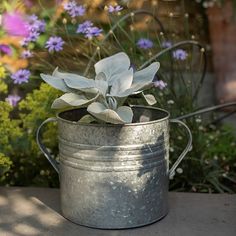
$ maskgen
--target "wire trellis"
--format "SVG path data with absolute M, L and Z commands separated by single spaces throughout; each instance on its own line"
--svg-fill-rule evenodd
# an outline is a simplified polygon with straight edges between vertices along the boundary
M 190 45 L 198 47 L 202 53 L 203 57 L 203 66 L 202 70 L 200 74 L 200 79 L 192 98 L 193 102 L 197 98 L 199 91 L 203 85 L 206 74 L 207 68 L 207 57 L 205 48 L 200 42 L 192 40 L 185 40 L 174 44 L 170 47 L 164 49 L 160 51 L 154 55 L 148 60 L 139 67 L 139 69 L 142 69 L 165 54 L 169 53 L 181 46 Z M 152 17 L 159 26 L 161 31 L 165 34 L 166 31 L 160 19 L 155 15 L 153 13 L 146 10 L 136 10 L 126 14 L 122 17 L 112 26 L 110 31 L 114 31 L 120 24 L 128 19 L 137 15 L 147 15 Z M 222 109 L 222 108 L 234 106 L 236 105 L 236 101 L 234 102 L 224 103 L 219 105 L 215 105 L 186 114 L 175 118 L 180 120 L 189 118 L 195 116 L 202 115 L 202 114 Z M 84 72 L 84 76 L 87 75 L 97 55 L 99 50 L 96 49 L 90 59 Z M 234 114 L 236 111 L 236 109 L 228 114 L 223 116 L 212 122 L 220 121 Z M 107 40 L 111 36 L 109 31 L 104 37 L 99 46 L 102 46 Z M 173 65 L 173 61 L 171 61 L 171 65 Z

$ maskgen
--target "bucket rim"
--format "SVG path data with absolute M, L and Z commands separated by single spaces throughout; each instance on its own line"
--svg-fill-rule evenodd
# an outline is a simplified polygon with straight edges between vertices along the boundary
M 61 114 L 65 112 L 70 111 L 82 109 L 85 109 L 85 107 L 83 108 L 76 108 L 68 110 L 62 111 L 56 113 L 56 117 L 57 119 L 66 123 L 72 124 L 75 125 L 95 127 L 123 127 L 136 126 L 147 125 L 161 122 L 167 120 L 169 120 L 170 116 L 170 114 L 167 110 L 160 108 L 150 106 L 138 105 L 132 105 L 129 107 L 134 108 L 140 108 L 154 110 L 160 111 L 166 113 L 166 115 L 162 118 L 154 120 L 143 122 L 130 123 L 120 124 L 113 124 L 109 123 L 97 124 L 85 123 L 81 122 L 81 123 L 74 121 L 73 121 L 60 117 Z

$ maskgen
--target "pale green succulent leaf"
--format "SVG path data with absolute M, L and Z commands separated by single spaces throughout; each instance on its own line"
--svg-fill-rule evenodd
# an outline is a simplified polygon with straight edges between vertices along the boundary
M 142 93 L 142 94 L 149 105 L 155 104 L 156 100 L 154 96 L 150 94 L 144 95 L 143 90 L 152 86 L 152 82 L 155 75 L 160 66 L 158 62 L 153 63 L 144 69 L 134 73 L 132 68 L 130 68 L 130 62 L 129 58 L 125 53 L 121 52 L 107 58 L 105 58 L 95 64 L 96 76 L 94 80 L 78 75 L 71 73 L 63 73 L 58 71 L 58 68 L 55 69 L 52 75 L 41 74 L 42 78 L 49 84 L 56 88 L 66 92 L 65 94 L 54 101 L 51 108 L 60 109 L 75 107 L 88 106 L 87 110 L 92 116 L 109 123 L 120 124 L 131 123 L 133 118 L 133 113 L 131 107 L 123 106 L 125 98 L 133 94 Z M 81 119 L 83 123 L 88 121 L 91 117 L 89 115 Z
M 159 62 L 155 62 L 153 63 L 144 69 L 136 72 L 134 73 L 133 84 L 140 83 L 144 83 L 148 84 L 151 83 L 156 73 L 160 67 L 160 63 Z
M 106 81 L 106 77 L 105 73 L 102 72 L 98 73 L 95 77 L 95 82 L 97 80 L 101 80 Z
M 142 94 L 144 98 L 148 104 L 149 105 L 153 105 L 157 103 L 156 99 L 155 98 L 152 94 L 146 94 L 142 93 Z
M 128 121 L 130 120 L 130 116 L 124 112 L 122 107 L 122 109 L 118 109 L 118 112 L 120 112 L 122 116 L 121 118 L 116 111 L 109 109 L 103 104 L 98 102 L 93 102 L 88 106 L 87 111 L 95 117 L 99 119 L 108 123 L 119 124 L 127 123 L 127 121 L 122 119 L 123 118 L 127 119 Z M 126 113 L 128 113 L 127 111 Z
M 58 66 L 53 72 L 53 73 L 52 75 L 56 77 L 60 78 L 64 80 L 67 79 L 71 79 L 75 80 L 79 79 L 78 80 L 82 78 L 87 80 L 87 78 L 73 73 L 69 73 L 59 72 L 58 70 Z
M 83 95 L 81 95 L 73 93 L 65 93 L 65 94 L 53 101 L 52 108 L 55 109 L 62 109 L 70 107 L 79 107 L 83 105 L 86 105 L 94 101 L 98 96 L 96 96 L 90 99 L 88 99 Z
M 121 52 L 114 55 L 103 59 L 98 62 L 94 65 L 96 74 L 98 74 L 102 72 L 106 75 L 106 79 L 107 79 L 109 85 L 111 85 L 113 80 L 112 76 L 116 75 L 128 70 L 130 66 L 130 60 L 126 53 L 122 52 Z
M 96 89 L 105 97 L 108 89 L 108 82 L 103 80 L 96 80 L 94 81 Z
M 95 86 L 94 80 L 86 78 L 86 77 L 75 75 L 72 76 L 68 78 L 65 78 L 64 80 L 67 86 L 75 89 L 79 89 L 94 88 Z
M 53 73 L 53 76 L 57 77 L 64 80 L 65 83 L 68 87 L 86 92 L 88 92 L 97 93 L 97 89 L 95 89 L 95 87 L 94 80 L 90 79 L 87 78 L 76 74 L 70 73 L 63 73 L 58 71 L 58 68 L 56 68 Z
M 156 73 L 160 66 L 161 65 L 157 62 L 155 62 L 151 64 L 151 65 L 144 69 L 140 71 L 134 73 L 133 77 L 133 81 L 131 87 L 125 90 L 114 95 L 116 97 L 126 97 L 132 94 L 134 94 L 141 93 L 143 89 L 144 90 L 151 87 L 152 85 L 152 81 Z
M 92 116 L 89 114 L 86 115 L 85 115 L 77 122 L 82 123 L 87 123 L 88 124 L 93 122 L 97 120 Z
M 106 77 L 105 73 L 101 72 L 100 73 L 96 75 L 95 80 L 95 85 L 96 87 L 105 98 L 108 88 L 108 82 L 106 81 Z
M 60 78 L 49 75 L 44 74 L 40 74 L 41 78 L 47 83 L 53 87 L 64 92 L 70 92 L 71 90 L 70 88 L 66 86 L 65 82 Z
M 118 94 L 114 97 L 126 97 L 130 95 L 135 94 L 141 93 L 143 89 L 146 89 L 151 87 L 152 85 L 152 83 L 146 84 L 148 83 L 134 83 L 136 84 L 132 84 L 131 88 L 130 88 L 126 90 L 121 93 Z
M 133 116 L 133 112 L 131 108 L 127 106 L 120 106 L 122 107 L 118 107 L 118 109 L 116 111 L 117 113 L 124 122 L 125 120 L 125 123 L 132 123 Z
M 132 84 L 133 78 L 133 70 L 132 68 L 126 71 L 121 72 L 121 73 L 114 76 L 112 77 L 114 78 L 111 89 L 110 94 L 112 96 L 119 96 L 120 93 L 122 93 L 130 88 Z

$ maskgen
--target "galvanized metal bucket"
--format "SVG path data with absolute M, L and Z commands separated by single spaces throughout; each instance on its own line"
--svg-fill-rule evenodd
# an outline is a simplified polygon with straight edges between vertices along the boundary
M 169 113 L 164 110 L 151 107 L 137 106 L 133 106 L 134 118 L 134 123 L 122 125 L 104 124 L 87 124 L 79 123 L 76 121 L 86 114 L 86 109 L 77 109 L 63 112 L 58 114 L 56 118 L 50 118 L 44 121 L 37 130 L 37 142 L 41 150 L 59 174 L 60 180 L 61 204 L 61 208 L 63 216 L 75 223 L 95 228 L 112 229 L 131 228 L 146 225 L 161 219 L 168 213 L 168 187 L 169 177 L 173 175 L 176 168 L 191 147 L 192 137 L 189 128 L 182 122 L 178 120 L 169 120 Z M 169 121 L 183 125 L 187 132 L 189 139 L 187 146 L 171 169 L 169 171 Z M 57 121 L 59 134 L 59 165 L 50 155 L 46 148 L 42 143 L 40 137 L 40 131 L 43 125 L 52 121 Z

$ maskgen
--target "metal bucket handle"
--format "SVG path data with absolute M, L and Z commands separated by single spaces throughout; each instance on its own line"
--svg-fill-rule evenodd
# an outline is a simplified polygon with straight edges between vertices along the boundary
M 52 117 L 47 119 L 43 122 L 41 124 L 38 128 L 36 134 L 36 140 L 38 145 L 40 149 L 47 159 L 51 164 L 58 174 L 59 174 L 59 163 L 54 159 L 51 156 L 47 149 L 42 142 L 41 138 L 41 134 L 40 132 L 42 127 L 46 124 L 50 122 L 56 122 L 57 120 L 57 118 L 56 117 Z M 189 137 L 187 146 L 186 147 L 182 153 L 180 155 L 177 160 L 173 165 L 169 172 L 169 178 L 171 178 L 174 176 L 175 170 L 187 153 L 187 152 L 191 150 L 192 144 L 192 135 L 190 130 L 186 124 L 179 120 L 175 119 L 171 119 L 170 122 L 172 123 L 176 123 L 180 124 L 185 127 L 185 128 L 187 131 Z
M 40 149 L 47 159 L 51 164 L 58 174 L 59 174 L 59 163 L 54 159 L 52 157 L 48 151 L 47 149 L 42 142 L 41 138 L 41 134 L 40 131 L 42 127 L 46 124 L 50 122 L 56 122 L 57 120 L 57 118 L 56 117 L 52 117 L 45 120 L 45 121 L 41 123 L 41 124 L 38 128 L 36 134 L 36 140 L 38 145 Z
M 192 135 L 190 130 L 186 124 L 181 121 L 177 119 L 171 119 L 170 122 L 173 123 L 177 123 L 181 125 L 186 129 L 188 136 L 188 141 L 187 145 L 176 161 L 171 168 L 169 172 L 169 178 L 172 179 L 174 177 L 175 171 L 178 166 L 183 159 L 186 155 L 192 148 Z

